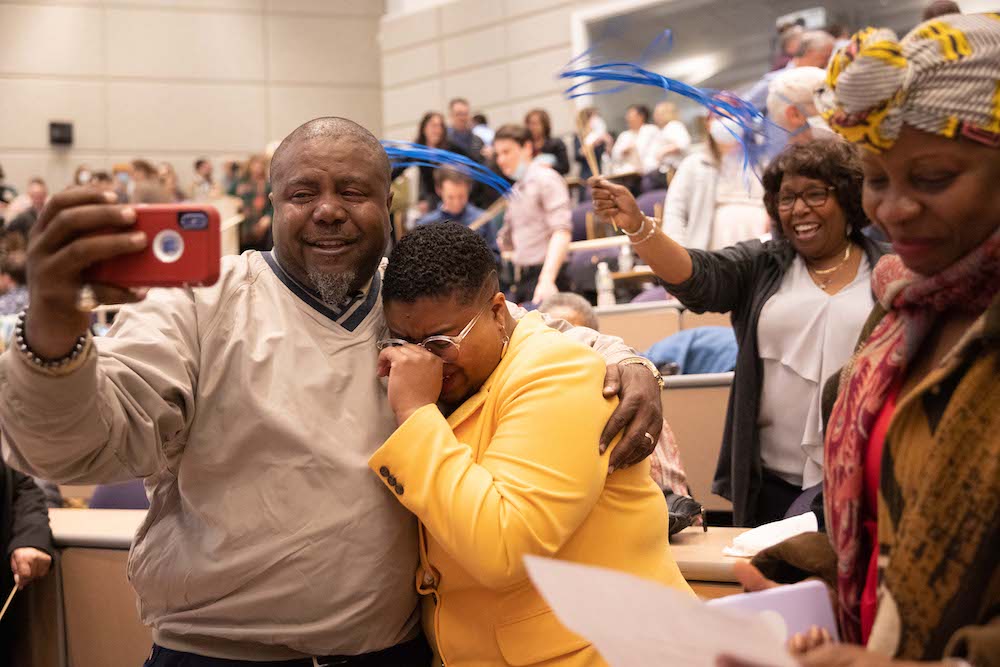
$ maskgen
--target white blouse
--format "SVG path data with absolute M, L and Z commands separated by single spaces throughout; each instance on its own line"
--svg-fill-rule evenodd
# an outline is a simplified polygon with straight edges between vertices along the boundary
M 821 482 L 823 477 L 823 426 L 821 408 L 822 389 L 826 380 L 850 359 L 861 330 L 874 304 L 870 284 L 871 269 L 866 256 L 862 256 L 854 281 L 833 295 L 829 295 L 814 283 L 801 256 L 797 256 L 777 291 L 764 305 L 758 323 L 758 347 L 764 370 L 758 424 L 763 468 L 789 482 L 804 489 Z

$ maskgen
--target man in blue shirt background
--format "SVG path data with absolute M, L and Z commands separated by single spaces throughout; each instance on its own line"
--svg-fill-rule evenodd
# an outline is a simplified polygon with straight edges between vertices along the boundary
M 425 225 L 433 222 L 452 221 L 468 226 L 479 219 L 484 214 L 483 210 L 469 203 L 469 198 L 472 182 L 468 177 L 456 171 L 447 169 L 437 169 L 434 176 L 436 191 L 442 203 L 433 211 L 418 220 L 416 225 Z M 496 220 L 491 220 L 481 226 L 476 231 L 487 242 L 499 264 L 500 256 L 496 238 L 497 234 Z

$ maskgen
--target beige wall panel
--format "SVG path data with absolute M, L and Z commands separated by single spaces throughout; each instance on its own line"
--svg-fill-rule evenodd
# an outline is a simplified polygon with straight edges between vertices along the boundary
M 421 80 L 441 75 L 441 48 L 438 42 L 426 44 L 410 47 L 404 50 L 388 53 L 382 59 L 382 82 L 385 87 L 389 87 L 417 80 Z
M 579 2 L 570 2 L 570 0 L 503 0 L 507 17 L 513 17 L 555 7 L 571 4 L 575 6 L 587 3 Z
M 217 9 L 245 12 L 259 12 L 263 10 L 265 0 L 109 0 L 104 4 L 125 5 L 132 5 L 138 7 L 161 7 L 176 10 L 192 10 L 201 11 Z
M 360 90 L 302 87 L 287 87 L 273 86 L 270 90 L 269 99 L 271 123 L 269 140 L 280 140 L 304 122 L 317 117 L 330 115 L 346 117 L 359 123 L 377 135 L 381 133 L 381 105 L 379 90 Z
M 102 24 L 102 10 L 97 8 L 35 5 L 0 4 L 0 24 L 3 28 L 3 37 L 0 41 L 0 72 L 58 75 L 91 75 L 103 73 Z
M 482 64 L 491 64 L 503 58 L 505 54 L 504 37 L 504 30 L 502 26 L 497 26 L 488 29 L 466 33 L 445 39 L 443 43 L 444 49 L 444 67 L 445 71 L 471 67 Z
M 479 106 L 493 104 L 498 104 L 507 100 L 510 94 L 507 84 L 506 68 L 503 64 L 499 64 L 447 76 L 444 81 L 445 100 L 449 100 L 456 97 L 466 97 L 473 106 Z
M 330 15 L 355 16 L 369 16 L 378 17 L 383 13 L 383 3 L 378 0 L 266 0 L 266 11 L 276 13 L 306 13 Z
M 115 76 L 194 79 L 260 80 L 265 78 L 263 19 L 260 15 L 231 13 L 189 13 L 180 11 L 108 8 L 107 13 L 107 51 L 108 74 Z
M 549 47 L 569 45 L 571 41 L 570 17 L 573 11 L 573 7 L 563 7 L 543 13 L 511 21 L 506 25 L 507 35 L 507 43 L 510 55 L 515 56 L 519 53 L 529 52 Z
M 382 118 L 384 126 L 394 126 L 411 123 L 415 137 L 418 121 L 426 111 L 432 110 L 445 111 L 444 106 L 443 87 L 441 79 L 434 79 L 428 81 L 410 85 L 390 88 L 383 91 L 383 111 Z
M 436 39 L 440 33 L 440 18 L 439 9 L 435 9 L 389 18 L 382 18 L 380 26 L 380 37 L 383 50 L 392 50 L 413 44 Z
M 74 149 L 103 149 L 106 141 L 105 131 L 104 84 L 92 82 L 19 79 L 0 79 L 0 126 L 3 130 L 5 150 L 22 148 L 45 149 L 49 148 L 48 125 L 49 121 L 67 121 L 73 123 Z
M 174 150 L 183 151 L 260 151 L 268 140 L 264 110 L 267 103 L 266 89 L 262 86 L 248 85 L 184 84 L 114 82 L 108 84 L 109 112 L 109 149 L 136 151 Z
M 399 141 L 405 141 L 409 142 L 415 139 L 417 131 L 415 124 L 406 123 L 402 125 L 398 125 L 385 129 L 382 134 L 383 139 Z
M 503 21 L 503 6 L 498 0 L 458 0 L 441 6 L 442 29 L 445 34 L 458 33 L 476 28 L 498 24 Z
M 378 22 L 374 19 L 268 16 L 270 81 L 330 83 L 352 83 L 378 86 L 380 82 L 380 69 L 376 37 Z
M 486 106 L 483 110 L 487 117 L 490 127 L 497 129 L 502 125 L 508 123 L 521 123 L 524 117 L 515 117 L 512 109 L 509 104 L 500 104 L 498 105 Z M 481 108 L 474 104 L 473 108 L 478 111 Z
M 24 192 L 29 179 L 38 176 L 45 179 L 51 192 L 59 191 L 71 184 L 74 171 L 79 164 L 86 164 L 94 168 L 103 167 L 106 157 L 101 153 L 97 153 L 70 149 L 57 151 L 15 151 L 3 150 L 0 154 L 0 158 L 5 174 L 5 182 L 17 188 L 19 192 Z
M 510 88 L 517 96 L 542 95 L 562 90 L 569 85 L 563 80 L 557 79 L 557 74 L 567 63 L 571 58 L 569 47 L 557 47 L 556 49 L 513 60 L 509 64 L 509 72 Z

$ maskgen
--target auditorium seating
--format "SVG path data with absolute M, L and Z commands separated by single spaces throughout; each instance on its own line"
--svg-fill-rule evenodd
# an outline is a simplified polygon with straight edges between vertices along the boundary
M 688 477 L 688 485 L 694 497 L 710 511 L 731 511 L 731 502 L 711 493 L 711 486 L 721 445 L 728 399 L 733 373 L 714 374 L 673 376 L 665 378 L 666 387 L 661 396 L 664 416 L 674 432 L 679 446 L 682 461 Z

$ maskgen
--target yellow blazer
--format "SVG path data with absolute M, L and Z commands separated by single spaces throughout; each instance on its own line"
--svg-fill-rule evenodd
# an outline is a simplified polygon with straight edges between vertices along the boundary
M 369 465 L 403 504 L 420 519 L 420 564 L 416 579 L 418 591 L 425 595 L 423 621 L 426 632 L 447 667 L 498 665 L 588 666 L 605 664 L 588 643 L 562 626 L 528 580 L 522 556 L 532 554 L 618 569 L 690 592 L 670 554 L 668 542 L 668 513 L 664 497 L 650 477 L 648 462 L 607 475 L 608 455 L 598 456 L 598 438 L 616 403 L 601 397 L 606 365 L 597 354 L 546 326 L 538 314 L 529 314 L 516 325 L 506 355 L 480 390 L 446 419 L 435 405 L 417 410 L 370 459 Z

